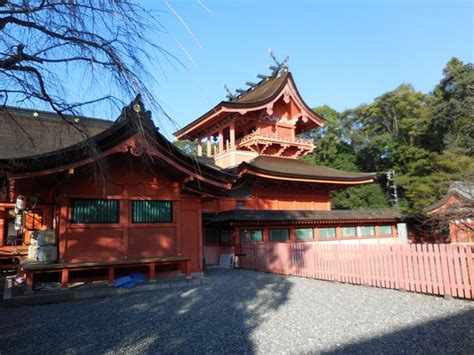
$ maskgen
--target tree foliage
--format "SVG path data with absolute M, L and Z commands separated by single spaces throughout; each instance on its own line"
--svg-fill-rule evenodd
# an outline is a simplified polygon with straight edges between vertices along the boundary
M 443 77 L 432 93 L 426 94 L 416 91 L 410 84 L 402 84 L 394 90 L 383 94 L 370 103 L 339 113 L 326 106 L 315 108 L 317 112 L 326 118 L 327 125 L 313 133 L 316 145 L 316 151 L 304 159 L 310 162 L 350 171 L 379 172 L 379 185 L 357 187 L 334 193 L 333 200 L 333 208 L 380 208 L 388 205 L 388 192 L 386 186 L 385 173 L 391 169 L 395 171 L 399 194 L 399 208 L 411 214 L 418 214 L 427 206 L 445 194 L 451 182 L 457 180 L 472 182 L 474 178 L 474 95 L 474 73 L 472 65 L 453 58 L 447 63 Z
M 452 58 L 447 64 L 444 70 L 444 76 L 440 82 L 436 87 L 433 94 L 435 100 L 432 113 L 432 119 L 430 127 L 433 146 L 439 153 L 444 150 L 455 151 L 460 154 L 474 155 L 474 69 L 472 64 L 465 64 L 456 58 Z
M 316 146 L 315 152 L 304 157 L 303 160 L 310 163 L 334 168 L 347 171 L 352 171 L 356 172 L 361 171 L 357 161 L 358 157 L 351 140 L 351 136 L 353 128 L 351 120 L 346 115 L 342 115 L 328 106 L 316 107 L 315 111 L 326 120 L 326 125 L 313 133 Z M 381 186 L 377 184 L 360 186 L 331 192 L 331 198 L 332 208 L 339 209 L 359 209 L 382 208 L 388 207 L 388 199 Z

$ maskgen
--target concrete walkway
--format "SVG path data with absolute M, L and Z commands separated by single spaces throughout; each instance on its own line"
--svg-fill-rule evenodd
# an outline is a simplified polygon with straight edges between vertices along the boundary
M 31 354 L 48 353 L 95 354 L 100 353 L 279 353 L 425 353 L 474 353 L 474 304 L 468 301 L 452 300 L 418 294 L 334 283 L 239 270 L 210 270 L 203 285 L 153 291 L 106 298 L 74 301 L 50 305 L 0 308 L 0 354 L 27 353 Z

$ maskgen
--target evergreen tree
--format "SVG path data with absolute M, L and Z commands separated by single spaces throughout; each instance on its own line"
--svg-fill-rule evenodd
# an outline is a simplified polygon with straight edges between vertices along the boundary
M 447 64 L 443 72 L 444 76 L 434 90 L 434 95 L 435 101 L 433 106 L 432 119 L 430 127 L 430 132 L 435 149 L 440 152 L 446 149 L 454 151 L 460 154 L 474 155 L 474 69 L 472 64 L 465 64 L 457 58 L 452 58 Z
M 326 125 L 314 132 L 314 136 L 316 148 L 314 152 L 304 157 L 303 160 L 310 163 L 348 171 L 358 172 L 360 169 L 357 163 L 357 156 L 352 145 L 349 137 L 351 133 L 351 122 L 347 116 L 339 114 L 338 112 L 328 106 L 322 106 L 314 109 L 319 115 L 326 119 Z M 388 207 L 388 198 L 379 184 L 372 184 L 370 185 L 359 186 L 337 191 L 331 192 L 331 201 L 333 209 L 364 209 L 383 208 Z
M 472 64 L 465 64 L 454 57 L 447 63 L 443 77 L 433 93 L 427 94 L 416 91 L 410 84 L 402 84 L 395 89 L 379 96 L 372 102 L 347 111 L 340 114 L 328 106 L 319 107 L 314 110 L 328 120 L 326 126 L 313 132 L 316 146 L 315 152 L 303 158 L 311 163 L 349 171 L 379 172 L 379 184 L 368 185 L 347 189 L 333 193 L 333 208 L 379 208 L 388 206 L 384 176 L 387 171 L 393 169 L 396 175 L 395 181 L 399 188 L 399 207 L 405 212 L 415 215 L 420 214 L 425 207 L 437 200 L 446 193 L 451 182 L 458 180 L 473 183 L 474 176 L 474 73 Z

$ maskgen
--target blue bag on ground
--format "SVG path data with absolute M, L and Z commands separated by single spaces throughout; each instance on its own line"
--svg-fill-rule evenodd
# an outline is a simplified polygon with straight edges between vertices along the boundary
M 128 282 L 122 285 L 121 287 L 124 288 L 130 289 L 135 287 L 136 286 L 136 282 L 132 281 Z
M 114 287 L 121 287 L 130 289 L 135 287 L 137 284 L 141 284 L 145 282 L 145 278 L 143 274 L 136 272 L 138 273 L 132 273 L 129 275 L 122 277 L 118 279 L 114 282 Z
M 129 276 L 125 276 L 120 278 L 114 281 L 114 287 L 120 287 L 131 281 L 133 279 Z
M 145 282 L 145 276 L 142 274 L 137 272 L 135 273 L 131 273 L 130 276 L 132 280 L 133 281 L 137 283 L 137 284 L 141 284 Z

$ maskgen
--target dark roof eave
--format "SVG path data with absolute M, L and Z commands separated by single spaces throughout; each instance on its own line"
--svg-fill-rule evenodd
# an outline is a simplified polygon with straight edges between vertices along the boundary
M 0 113 L 3 111 L 7 112 L 13 115 L 23 115 L 29 117 L 31 114 L 36 113 L 43 119 L 54 120 L 63 119 L 55 112 L 40 110 L 19 107 L 7 106 L 0 106 Z M 63 114 L 66 119 L 76 120 L 75 119 L 85 120 L 90 123 L 94 123 L 108 127 L 113 124 L 113 120 L 99 118 L 95 117 L 90 117 L 81 115 Z
M 258 101 L 242 103 L 236 102 L 226 101 L 222 101 L 210 110 L 204 114 L 181 129 L 172 134 L 176 137 L 181 136 L 185 132 L 198 123 L 202 121 L 209 115 L 214 112 L 218 112 L 221 108 L 226 107 L 233 109 L 252 108 L 256 106 L 260 106 L 264 105 L 273 100 L 278 96 L 286 85 L 289 79 L 293 82 L 293 85 L 298 96 L 301 97 L 297 89 L 293 79 L 292 74 L 288 72 L 285 79 L 273 93 L 264 99 Z M 327 121 L 326 120 L 313 111 L 305 102 L 301 99 L 306 109 L 316 116 L 323 122 Z
M 346 223 L 363 222 L 384 222 L 391 221 L 395 222 L 403 219 L 402 213 L 395 211 L 362 211 L 342 210 L 320 211 L 299 211 L 267 210 L 261 211 L 255 210 L 233 210 L 215 213 L 204 213 L 202 218 L 210 224 L 217 224 L 234 222 L 239 223 L 294 223 L 298 222 L 315 223 L 333 222 L 334 223 L 342 222 Z M 381 215 L 373 215 L 378 212 Z
M 277 177 L 288 178 L 296 178 L 312 180 L 323 180 L 328 182 L 326 183 L 331 183 L 335 181 L 339 181 L 359 183 L 364 183 L 364 179 L 365 180 L 371 179 L 373 181 L 376 177 L 376 173 L 367 173 L 367 175 L 362 175 L 359 177 L 333 177 L 314 175 L 305 175 L 288 173 L 278 172 L 273 171 L 260 168 L 253 165 L 251 163 L 243 162 L 239 168 L 240 171 L 247 169 L 258 173 L 270 175 Z
M 460 200 L 468 200 L 467 198 L 458 192 L 454 190 L 449 192 L 439 200 L 428 206 L 423 209 L 423 212 L 428 213 L 443 206 L 446 202 L 448 202 L 451 197 L 456 197 Z
M 139 131 L 130 123 L 130 119 L 122 112 L 114 124 L 109 128 L 85 141 L 80 142 L 68 147 L 39 155 L 13 159 L 6 159 L 0 160 L 0 164 L 8 173 L 17 174 L 34 173 L 40 171 L 47 170 L 70 165 L 75 162 L 90 158 L 90 152 L 83 148 L 89 144 L 96 146 L 99 153 L 104 152 L 110 149 L 136 134 Z M 153 124 L 150 118 L 140 115 L 141 118 L 150 130 L 152 129 L 155 133 L 156 149 L 178 161 L 192 171 L 194 170 L 211 179 L 218 179 L 225 183 L 231 183 L 237 178 L 232 174 L 214 168 L 206 164 L 203 164 L 181 152 L 178 148 L 164 137 Z M 139 96 L 125 109 L 129 109 L 139 102 L 142 106 Z M 145 112 L 143 106 L 141 112 Z

